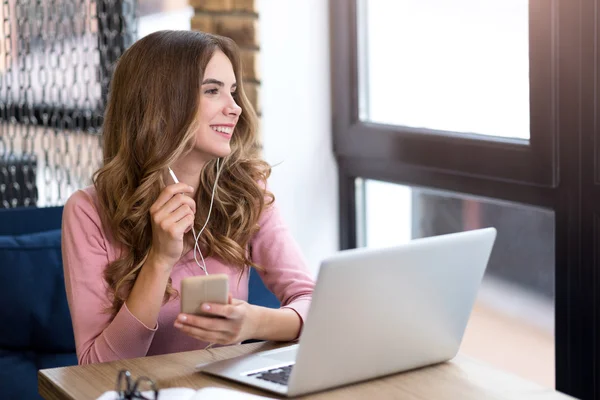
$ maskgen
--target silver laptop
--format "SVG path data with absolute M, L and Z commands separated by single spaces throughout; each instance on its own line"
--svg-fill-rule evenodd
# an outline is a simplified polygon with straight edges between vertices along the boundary
M 415 240 L 396 247 L 381 249 L 357 249 L 341 251 L 321 264 L 309 312 L 298 344 L 279 349 L 242 356 L 205 365 L 197 365 L 198 370 L 286 396 L 297 396 L 413 369 L 449 360 L 457 354 L 496 236 L 495 228 L 482 229 Z

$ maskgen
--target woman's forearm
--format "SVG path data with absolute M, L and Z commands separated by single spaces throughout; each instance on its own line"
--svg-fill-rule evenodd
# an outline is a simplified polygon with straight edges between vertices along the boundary
M 158 317 L 163 301 L 164 295 L 170 274 L 171 268 L 165 267 L 150 253 L 139 274 L 126 302 L 128 310 L 147 327 L 151 329 L 155 328 L 157 323 Z
M 289 341 L 297 338 L 301 327 L 301 320 L 297 313 L 293 310 L 288 308 L 276 309 L 261 307 L 256 307 L 258 318 L 257 331 L 254 339 L 277 341 Z

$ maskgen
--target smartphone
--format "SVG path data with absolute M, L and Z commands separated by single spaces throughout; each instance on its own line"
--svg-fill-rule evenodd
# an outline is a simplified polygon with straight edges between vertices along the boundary
M 187 277 L 182 279 L 181 288 L 181 313 L 205 316 L 212 316 L 212 314 L 201 311 L 201 305 L 204 303 L 210 303 L 227 304 L 229 292 L 228 277 L 226 274 L 214 274 L 214 275 Z

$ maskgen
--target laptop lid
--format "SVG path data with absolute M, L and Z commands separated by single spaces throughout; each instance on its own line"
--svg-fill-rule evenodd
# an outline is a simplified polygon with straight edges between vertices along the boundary
M 381 249 L 356 249 L 339 252 L 321 264 L 308 318 L 305 322 L 295 364 L 288 385 L 288 395 L 293 396 L 378 377 L 448 360 L 454 357 L 458 351 L 496 236 L 495 228 L 482 229 L 414 240 L 399 246 Z

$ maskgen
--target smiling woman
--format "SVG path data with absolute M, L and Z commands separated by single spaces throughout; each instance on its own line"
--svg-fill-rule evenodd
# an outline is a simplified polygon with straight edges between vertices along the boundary
M 221 51 L 216 51 L 206 67 L 201 87 L 199 119 L 199 127 L 196 136 L 195 152 L 190 153 L 189 157 L 195 157 L 199 160 L 226 156 L 231 152 L 230 141 L 234 129 L 242 112 L 242 108 L 236 103 L 238 96 L 236 77 L 230 59 Z M 224 140 L 214 140 L 215 131 Z
M 104 123 L 104 164 L 94 175 L 94 185 L 74 193 L 66 203 L 63 216 L 63 248 L 66 288 L 73 321 L 77 352 L 80 364 L 204 348 L 208 343 L 231 344 L 250 339 L 291 340 L 298 336 L 311 299 L 314 283 L 295 242 L 280 215 L 272 193 L 266 189 L 271 167 L 257 155 L 256 115 L 243 90 L 240 55 L 232 39 L 200 32 L 180 31 L 159 31 L 140 39 L 121 56 L 114 73 Z M 230 284 L 230 303 L 223 306 L 209 305 L 219 319 L 179 314 L 178 292 L 183 278 L 204 273 L 195 260 L 195 241 L 204 257 L 206 273 L 227 274 Z M 266 285 L 280 300 L 283 308 L 274 310 L 247 304 L 249 268 L 256 268 Z M 169 167 L 179 179 L 172 185 Z M 195 230 L 204 233 L 199 239 L 194 237 Z

